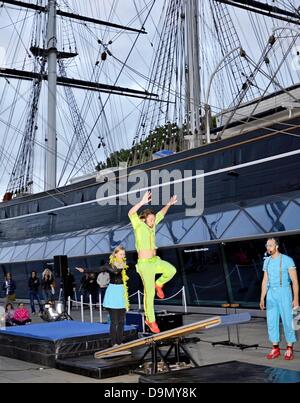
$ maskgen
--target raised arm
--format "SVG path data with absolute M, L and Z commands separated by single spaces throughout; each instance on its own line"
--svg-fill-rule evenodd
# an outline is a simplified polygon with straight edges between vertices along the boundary
M 167 213 L 170 207 L 176 204 L 177 202 L 177 196 L 175 196 L 177 195 L 173 196 L 170 200 L 160 212 L 165 216 Z
M 112 273 L 116 273 L 123 270 L 121 267 L 121 269 L 115 268 L 117 267 L 113 267 L 108 263 L 107 263 L 102 266 L 98 268 L 93 269 L 92 273 L 99 274 L 105 272 Z M 81 273 L 85 273 L 86 271 L 86 269 L 84 268 L 75 267 L 75 269 Z
M 78 272 L 83 273 L 87 270 L 85 268 L 77 267 L 75 267 L 75 270 L 80 271 Z
M 100 267 L 101 268 L 96 268 L 89 272 L 92 272 L 96 274 L 98 274 L 108 271 L 108 270 L 110 267 L 110 266 L 107 262 L 106 264 Z M 84 273 L 88 272 L 87 271 L 85 268 L 77 267 L 75 267 L 75 271 L 76 270 L 83 274 Z
M 149 204 L 152 198 L 152 195 L 150 191 L 146 192 L 141 200 L 141 201 L 131 208 L 128 214 L 130 216 L 134 214 L 143 206 Z

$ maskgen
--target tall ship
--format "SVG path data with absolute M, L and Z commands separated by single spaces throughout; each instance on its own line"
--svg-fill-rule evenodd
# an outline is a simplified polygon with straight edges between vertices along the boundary
M 283 250 L 300 263 L 300 5 L 299 1 L 173 0 L 141 0 L 115 1 L 37 0 L 33 1 L 2 0 L 0 8 L 0 187 L 3 197 L 0 207 L 0 273 L 12 272 L 18 286 L 18 297 L 27 297 L 26 280 L 32 269 L 42 273 L 45 266 L 53 264 L 54 256 L 68 256 L 70 270 L 80 265 L 94 271 L 118 244 L 122 244 L 127 250 L 131 271 L 130 291 L 133 293 L 141 287 L 134 269 L 136 258 L 133 233 L 127 215 L 133 201 L 150 189 L 156 196 L 155 210 L 160 209 L 170 195 L 177 194 L 180 200 L 158 228 L 157 241 L 160 256 L 177 267 L 179 274 L 167 285 L 170 305 L 181 305 L 180 291 L 184 285 L 189 307 L 216 306 L 226 302 L 252 307 L 258 307 L 266 236 L 280 237 Z

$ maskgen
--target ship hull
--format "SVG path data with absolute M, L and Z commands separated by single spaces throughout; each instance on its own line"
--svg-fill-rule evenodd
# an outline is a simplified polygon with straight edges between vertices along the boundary
M 280 195 L 299 190 L 300 176 L 300 155 L 298 154 L 268 161 L 267 159 L 277 155 L 297 151 L 300 147 L 300 130 L 298 126 L 300 119 L 295 119 L 275 126 L 268 130 L 261 130 L 199 148 L 147 163 L 128 169 L 128 174 L 137 169 L 144 171 L 148 176 L 151 185 L 150 175 L 153 170 L 173 172 L 178 169 L 183 176 L 186 170 L 193 176 L 202 171 L 207 175 L 204 179 L 204 209 L 213 209 L 222 211 L 222 206 L 234 203 L 243 204 L 254 198 Z M 99 196 L 99 190 L 103 184 L 97 183 L 96 179 L 61 188 L 56 191 L 29 196 L 6 203 L 2 203 L 0 209 L 1 231 L 1 241 L 13 241 L 102 227 L 128 223 L 127 214 L 130 206 L 99 205 L 96 201 Z M 184 213 L 187 206 L 183 205 L 173 209 L 174 214 Z M 257 160 L 264 161 L 255 165 L 246 165 Z M 133 184 L 128 184 L 128 192 Z M 284 133 L 279 132 L 284 128 Z

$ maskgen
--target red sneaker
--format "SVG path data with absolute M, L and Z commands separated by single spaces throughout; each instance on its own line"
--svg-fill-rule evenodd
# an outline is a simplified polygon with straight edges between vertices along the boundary
M 273 348 L 275 347 L 273 347 L 271 351 L 266 357 L 268 359 L 274 359 L 278 358 L 281 354 L 280 352 L 280 348 L 278 347 Z
M 284 358 L 286 360 L 293 360 L 294 358 L 293 348 L 291 347 L 287 347 L 287 349 L 285 353 Z
M 163 299 L 165 298 L 164 291 L 163 293 L 162 287 L 161 287 L 157 285 L 155 285 L 156 293 L 158 297 L 158 298 Z
M 150 322 L 146 320 L 145 319 L 145 324 L 148 326 L 152 333 L 160 333 L 160 328 L 159 330 L 158 326 L 156 322 Z

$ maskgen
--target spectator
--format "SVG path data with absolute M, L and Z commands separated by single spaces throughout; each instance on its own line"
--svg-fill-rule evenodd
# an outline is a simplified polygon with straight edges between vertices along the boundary
M 15 295 L 16 289 L 16 284 L 12 277 L 11 273 L 7 273 L 5 277 L 5 280 L 3 284 L 3 291 L 5 291 L 5 295 L 6 303 L 8 303 L 16 300 L 16 293 Z
M 92 302 L 93 304 L 97 304 L 98 290 L 98 286 L 96 277 L 94 273 L 90 273 L 88 277 L 87 288 L 88 294 L 92 296 Z
M 15 311 L 13 319 L 14 324 L 19 325 L 25 325 L 31 323 L 30 315 L 28 310 L 25 308 L 23 303 L 20 303 Z
M 54 278 L 52 273 L 50 269 L 45 269 L 42 274 L 41 287 L 42 287 L 43 297 L 45 304 L 49 301 L 54 301 L 55 289 L 55 283 Z
M 83 299 L 84 303 L 88 303 L 89 302 L 89 298 L 88 285 L 89 273 L 84 273 L 81 279 L 80 284 L 80 292 L 83 296 Z
M 105 293 L 110 282 L 110 276 L 108 272 L 103 272 L 99 274 L 97 278 L 97 282 L 100 288 L 101 297 L 101 301 L 103 302 L 105 295 Z
M 13 318 L 14 318 L 15 311 L 13 305 L 11 303 L 7 303 L 5 307 L 5 322 L 7 327 L 14 326 Z
M 40 299 L 39 292 L 40 281 L 38 279 L 36 271 L 31 271 L 31 276 L 28 282 L 30 301 L 32 314 L 35 315 L 35 307 L 34 300 L 38 300 L 37 301 L 39 305 L 40 313 L 44 312 L 43 311 L 43 306 Z
M 65 309 L 65 311 L 67 307 L 67 303 L 69 296 L 71 299 L 71 310 L 72 308 L 72 301 L 74 298 L 74 294 L 76 285 L 75 283 L 75 279 L 69 268 L 68 269 L 67 274 L 63 277 L 61 285 L 63 289 L 64 293 L 64 297 Z

